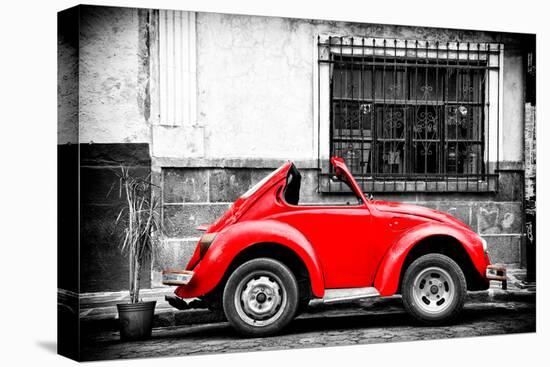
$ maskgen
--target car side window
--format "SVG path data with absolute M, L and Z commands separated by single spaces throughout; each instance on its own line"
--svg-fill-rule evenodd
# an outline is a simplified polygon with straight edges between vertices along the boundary
M 298 205 L 299 201 L 300 193 L 301 179 L 301 175 L 294 165 L 293 165 L 289 171 L 287 177 L 286 184 L 284 192 L 284 198 L 287 203 L 291 205 Z
M 345 189 L 340 191 L 335 195 L 325 195 L 321 194 L 315 195 L 303 195 L 304 199 L 300 200 L 300 193 L 301 189 L 306 190 L 311 190 L 311 183 L 302 188 L 302 176 L 295 166 L 293 165 L 288 172 L 285 187 L 282 195 L 286 203 L 290 205 L 313 206 L 333 205 L 338 206 L 353 206 L 362 205 L 363 201 L 359 196 L 355 195 L 352 189 L 346 181 L 338 180 Z

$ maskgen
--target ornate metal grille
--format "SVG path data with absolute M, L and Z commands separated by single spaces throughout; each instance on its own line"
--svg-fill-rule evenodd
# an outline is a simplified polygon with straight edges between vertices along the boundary
M 330 155 L 342 156 L 366 192 L 387 191 L 498 191 L 498 92 L 490 89 L 499 88 L 500 44 L 447 42 L 407 41 L 338 37 L 319 37 L 319 68 L 328 67 L 330 104 Z M 330 172 L 324 172 L 320 181 L 322 191 L 339 191 L 339 185 L 329 182 Z

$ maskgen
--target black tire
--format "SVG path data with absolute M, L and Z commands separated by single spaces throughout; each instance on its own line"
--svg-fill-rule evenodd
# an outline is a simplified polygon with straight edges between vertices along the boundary
M 402 281 L 401 290 L 404 306 L 408 313 L 422 323 L 434 325 L 448 323 L 456 319 L 463 307 L 467 291 L 466 280 L 462 270 L 457 263 L 447 256 L 440 254 L 427 254 L 417 259 L 408 266 Z
M 278 261 L 268 258 L 256 258 L 248 261 L 241 265 L 230 275 L 225 286 L 223 294 L 223 308 L 227 319 L 234 329 L 242 335 L 249 337 L 259 337 L 275 334 L 285 327 L 295 316 L 298 305 L 298 286 L 294 275 L 287 266 Z

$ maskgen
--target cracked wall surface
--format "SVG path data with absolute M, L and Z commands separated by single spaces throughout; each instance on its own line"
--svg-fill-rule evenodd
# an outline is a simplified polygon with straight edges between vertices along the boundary
M 140 18 L 139 10 L 132 8 L 119 8 L 88 6 L 82 6 L 80 18 L 79 97 L 80 143 L 126 143 L 149 142 L 149 130 L 142 101 L 144 98 L 142 57 L 143 49 L 139 42 Z
M 208 13 L 196 13 L 197 46 L 197 120 L 182 128 L 151 127 L 159 120 L 154 107 L 158 102 L 155 74 L 150 72 L 158 67 L 154 11 L 143 9 L 81 6 L 78 68 L 65 62 L 60 78 L 69 78 L 71 73 L 78 72 L 78 101 L 69 101 L 77 95 L 69 90 L 71 83 L 59 83 L 66 86 L 58 91 L 61 99 L 59 141 L 69 141 L 70 127 L 67 105 L 79 105 L 80 142 L 116 143 L 152 142 L 154 158 L 185 159 L 189 157 L 209 159 L 272 159 L 317 160 L 315 141 L 317 123 L 314 118 L 314 69 L 316 62 L 316 35 L 324 34 L 413 39 L 427 39 L 431 41 L 503 42 L 505 52 L 502 130 L 504 145 L 501 156 L 504 161 L 523 162 L 523 84 L 521 55 L 517 49 L 521 40 L 510 35 L 497 33 L 312 20 Z
M 204 157 L 215 159 L 220 157 L 239 158 L 259 157 L 266 158 L 314 160 L 318 157 L 314 142 L 317 123 L 314 119 L 314 95 L 316 55 L 316 36 L 324 34 L 361 37 L 380 37 L 404 39 L 418 39 L 443 42 L 502 42 L 504 46 L 504 72 L 502 130 L 504 145 L 500 157 L 504 161 L 521 162 L 523 155 L 523 88 L 521 53 L 518 47 L 521 40 L 510 35 L 497 33 L 417 27 L 412 27 L 269 17 L 206 13 L 197 13 L 198 123 L 205 128 Z

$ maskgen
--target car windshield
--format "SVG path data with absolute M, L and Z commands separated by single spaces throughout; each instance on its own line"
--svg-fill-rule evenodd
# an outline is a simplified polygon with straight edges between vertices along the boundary
M 253 186 L 245 193 L 240 197 L 244 199 L 245 199 L 249 197 L 253 194 L 268 181 L 279 172 L 283 169 L 284 165 L 283 165 L 269 174 Z
M 346 187 L 349 191 L 355 193 L 355 190 L 354 190 L 352 185 L 347 178 L 347 177 L 343 176 L 339 177 L 334 176 L 330 179 L 334 182 L 342 182 Z M 369 201 L 373 200 L 374 198 L 372 194 L 364 192 L 365 198 Z M 363 203 L 361 197 L 356 194 L 355 195 L 359 203 Z

